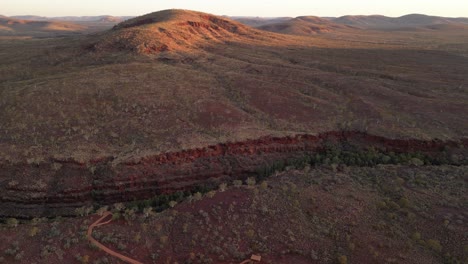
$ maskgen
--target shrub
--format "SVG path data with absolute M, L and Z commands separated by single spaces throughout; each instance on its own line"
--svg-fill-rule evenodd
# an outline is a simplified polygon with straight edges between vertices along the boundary
M 233 183 L 235 187 L 239 187 L 242 186 L 242 181 L 240 180 L 234 180 Z
M 16 218 L 8 218 L 6 221 L 7 226 L 10 227 L 14 228 L 18 226 L 19 222 Z
M 79 216 L 85 216 L 85 207 L 83 206 L 84 207 L 80 207 L 75 209 L 75 213 Z
M 250 229 L 246 231 L 245 234 L 248 238 L 253 238 L 255 235 L 255 231 L 252 229 Z
M 148 218 L 151 214 L 152 216 L 153 211 L 153 208 L 151 207 L 147 207 L 143 209 L 143 213 L 145 218 Z
M 112 220 L 117 220 L 121 218 L 121 214 L 118 212 L 114 212 L 112 215 Z
M 193 196 L 194 200 L 197 201 L 201 200 L 203 196 L 200 192 L 196 192 Z
M 117 211 L 121 211 L 125 209 L 125 205 L 122 203 L 116 203 L 113 205 L 115 210 Z
M 437 252 L 441 252 L 442 251 L 442 247 L 439 241 L 438 240 L 430 239 L 426 241 L 427 246 L 431 249 Z
M 57 171 L 61 169 L 62 168 L 62 164 L 54 162 L 51 166 L 54 171 Z
M 421 238 L 421 234 L 419 232 L 415 232 L 411 235 L 411 239 L 415 241 L 419 241 Z
M 124 213 L 124 217 L 126 221 L 134 220 L 135 216 L 135 210 L 133 209 L 126 209 Z
M 246 180 L 246 184 L 249 186 L 254 186 L 256 183 L 256 181 L 254 177 L 250 177 Z
M 138 243 L 139 241 L 140 243 L 141 238 L 141 234 L 139 231 L 134 237 L 134 241 Z
M 209 191 L 207 194 L 207 195 L 209 198 L 213 198 L 215 196 L 216 192 L 214 191 Z
M 397 184 L 401 186 L 402 185 L 406 182 L 405 181 L 403 178 L 397 177 L 396 180 L 397 183 L 399 183 Z
M 219 190 L 220 192 L 224 192 L 226 190 L 227 186 L 227 184 L 225 183 L 221 183 L 219 186 Z
M 420 166 L 424 165 L 424 162 L 417 158 L 413 158 L 409 161 L 410 165 Z
M 392 201 L 389 201 L 387 204 L 390 209 L 395 210 L 399 210 L 400 208 L 400 206 L 396 203 Z
M 408 199 L 409 198 L 403 197 L 399 200 L 398 205 L 399 203 L 399 207 L 400 205 L 402 208 L 406 208 L 408 207 L 410 203 Z
M 30 238 L 31 237 L 34 237 L 39 232 L 39 228 L 35 226 L 33 227 L 32 227 L 29 233 Z
M 104 213 L 108 211 L 108 206 L 104 206 L 100 208 L 95 212 L 100 216 L 102 216 Z
M 168 236 L 161 236 L 160 239 L 160 243 L 163 245 L 167 243 L 168 241 Z
M 338 257 L 338 263 L 341 264 L 347 264 L 348 262 L 347 256 L 343 255 L 342 255 Z
M 15 255 L 14 259 L 17 261 L 21 260 L 24 256 L 24 251 L 23 251 L 19 252 L 19 253 Z
M 88 206 L 90 207 L 85 207 L 85 208 L 84 212 L 86 216 L 92 213 L 93 211 L 93 206 Z
M 387 203 L 384 201 L 379 201 L 377 204 L 377 208 L 383 210 L 387 208 Z

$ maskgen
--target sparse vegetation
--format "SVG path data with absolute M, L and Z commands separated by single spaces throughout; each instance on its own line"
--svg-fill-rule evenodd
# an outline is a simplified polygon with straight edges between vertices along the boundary
M 435 30 L 386 32 L 337 27 L 338 33 L 311 36 L 285 36 L 256 30 L 224 18 L 190 11 L 172 10 L 130 20 L 107 32 L 94 35 L 47 39 L 0 39 L 0 181 L 2 214 L 17 217 L 0 219 L 0 263 L 112 263 L 116 260 L 106 256 L 86 240 L 87 227 L 107 210 L 112 211 L 112 222 L 92 232 L 94 237 L 111 248 L 146 263 L 236 263 L 259 253 L 267 261 L 310 263 L 467 263 L 466 226 L 466 173 L 467 169 L 466 142 L 458 139 L 466 136 L 467 93 L 462 84 L 468 83 L 466 57 L 468 53 L 466 31 L 456 30 L 434 34 Z M 33 216 L 75 215 L 77 217 L 24 219 Z M 315 141 L 303 140 L 312 134 L 317 135 Z

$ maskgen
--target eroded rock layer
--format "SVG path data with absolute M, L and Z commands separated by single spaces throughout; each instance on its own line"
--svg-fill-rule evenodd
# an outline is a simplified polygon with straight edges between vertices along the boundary
M 0 217 L 14 217 L 21 218 L 66 216 L 75 215 L 77 208 L 99 204 L 101 205 L 147 199 L 158 195 L 171 193 L 181 190 L 190 190 L 197 186 L 215 186 L 224 181 L 255 176 L 259 170 L 277 162 L 289 160 L 319 153 L 331 148 L 346 150 L 363 150 L 374 149 L 388 153 L 419 153 L 431 157 L 443 156 L 448 163 L 459 164 L 466 163 L 468 140 L 453 141 L 402 139 L 389 139 L 360 132 L 330 132 L 317 135 L 297 135 L 293 137 L 269 137 L 233 143 L 223 143 L 203 148 L 164 153 L 135 160 L 117 162 L 111 157 L 82 163 L 70 160 L 51 160 L 37 164 L 0 164 Z

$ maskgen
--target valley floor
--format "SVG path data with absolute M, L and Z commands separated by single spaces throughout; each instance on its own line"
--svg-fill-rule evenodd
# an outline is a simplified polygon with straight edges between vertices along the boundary
M 468 214 L 466 184 L 468 177 L 468 168 L 464 166 L 425 166 L 379 165 L 375 167 L 354 167 L 321 165 L 315 168 L 306 167 L 302 170 L 290 170 L 275 174 L 266 181 L 257 183 L 251 179 L 244 183 L 236 181 L 231 187 L 220 186 L 220 190 L 204 194 L 198 193 L 176 204 L 172 208 L 157 214 L 147 207 L 142 214 L 120 204 L 105 209 L 114 211 L 114 221 L 107 225 L 95 228 L 93 235 L 97 240 L 116 251 L 145 263 L 238 263 L 254 254 L 262 255 L 263 263 L 463 263 L 468 260 L 468 246 L 466 238 Z M 86 229 L 100 216 L 90 215 L 76 218 L 37 219 L 16 225 L 15 221 L 1 227 L 0 260 L 7 263 L 119 263 L 115 259 L 89 244 L 86 238 Z

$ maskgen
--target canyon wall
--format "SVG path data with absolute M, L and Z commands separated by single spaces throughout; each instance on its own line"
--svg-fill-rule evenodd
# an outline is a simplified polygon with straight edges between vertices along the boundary
M 371 148 L 386 152 L 407 153 L 419 152 L 430 156 L 442 153 L 456 156 L 459 161 L 467 158 L 468 140 L 450 141 L 433 140 L 427 141 L 412 139 L 389 139 L 360 132 L 329 132 L 317 135 L 298 135 L 291 137 L 267 137 L 241 142 L 223 143 L 207 147 L 160 154 L 117 163 L 112 157 L 82 163 L 71 160 L 50 160 L 36 165 L 26 164 L 0 164 L 0 217 L 32 218 L 37 217 L 69 216 L 76 215 L 75 209 L 85 206 L 102 205 L 147 199 L 163 194 L 168 194 L 181 190 L 190 190 L 197 186 L 216 186 L 222 182 L 234 179 L 244 179 L 250 176 L 255 176 L 258 170 L 277 162 L 322 152 L 331 147 L 343 149 L 366 149 Z

